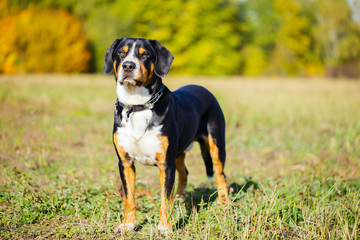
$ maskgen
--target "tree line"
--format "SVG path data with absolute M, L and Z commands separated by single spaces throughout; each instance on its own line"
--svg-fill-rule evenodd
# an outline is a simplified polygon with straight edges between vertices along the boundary
M 257 76 L 261 75 L 286 76 L 305 76 L 320 75 L 358 77 L 360 60 L 360 25 L 356 20 L 356 11 L 344 0 L 214 0 L 210 1 L 196 0 L 141 0 L 135 1 L 113 0 L 64 0 L 60 1 L 44 0 L 2 0 L 0 7 L 0 72 L 5 73 L 30 72 L 101 72 L 103 67 L 103 56 L 107 48 L 116 37 L 137 37 L 157 39 L 171 51 L 175 57 L 171 73 L 187 75 L 234 75 Z

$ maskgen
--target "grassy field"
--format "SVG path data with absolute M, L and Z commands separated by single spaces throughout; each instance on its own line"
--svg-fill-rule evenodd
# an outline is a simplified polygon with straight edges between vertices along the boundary
M 250 80 L 234 78 L 173 78 L 165 78 L 165 83 L 173 90 L 182 85 L 193 83 L 205 86 L 215 93 L 225 113 L 227 124 L 227 160 L 225 170 L 231 193 L 232 205 L 225 207 L 216 205 L 216 187 L 207 183 L 204 166 L 197 146 L 186 156 L 186 164 L 189 170 L 189 184 L 185 201 L 179 200 L 175 203 L 173 217 L 173 231 L 167 238 L 176 239 L 360 239 L 360 82 L 350 81 L 283 79 Z M 137 201 L 138 206 L 137 219 L 138 224 L 137 231 L 121 236 L 113 233 L 123 214 L 123 202 L 121 197 L 116 155 L 111 141 L 114 103 L 116 98 L 114 78 L 97 75 L 24 75 L 18 76 L 0 77 L 0 239 L 111 239 L 122 238 L 135 239 L 164 238 L 153 230 L 158 225 L 159 205 L 159 172 L 157 168 L 137 165 Z

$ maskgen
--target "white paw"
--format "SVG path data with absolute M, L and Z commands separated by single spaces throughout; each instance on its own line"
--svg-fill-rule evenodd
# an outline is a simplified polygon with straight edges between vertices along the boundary
M 135 224 L 133 223 L 128 223 L 126 224 L 121 224 L 115 229 L 115 233 L 121 233 L 123 234 L 130 231 L 133 231 L 135 227 Z
M 169 228 L 164 226 L 158 225 L 158 231 L 162 234 L 163 234 L 167 235 L 173 231 Z

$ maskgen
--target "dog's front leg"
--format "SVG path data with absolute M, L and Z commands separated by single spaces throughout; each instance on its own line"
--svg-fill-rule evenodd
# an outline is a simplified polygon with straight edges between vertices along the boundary
M 161 231 L 167 233 L 165 232 L 171 231 L 172 228 L 171 221 L 173 198 L 173 189 L 175 178 L 175 170 L 176 168 L 174 164 L 170 165 L 164 166 L 159 166 L 160 172 L 161 197 L 160 216 L 158 229 Z
M 136 216 L 135 193 L 135 186 L 136 172 L 134 164 L 131 160 L 129 156 L 125 151 L 122 146 L 119 145 L 117 139 L 116 135 L 114 135 L 114 143 L 119 159 L 119 171 L 124 190 L 125 196 L 124 200 L 125 204 L 125 207 L 123 221 L 117 228 L 114 232 L 119 232 L 124 233 L 128 231 L 132 231 L 135 226 Z
M 171 215 L 173 200 L 173 188 L 175 180 L 175 169 L 176 171 L 175 158 L 170 157 L 171 153 L 168 152 L 169 141 L 168 143 L 168 137 L 163 136 L 159 137 L 161 143 L 161 153 L 157 153 L 156 156 L 160 173 L 161 198 L 160 215 L 158 229 L 162 232 L 166 233 L 172 230 L 171 219 Z
M 133 230 L 135 226 L 136 216 L 135 193 L 135 183 L 136 173 L 134 164 L 130 164 L 129 161 L 119 161 L 119 170 L 121 178 L 123 185 L 125 196 L 124 200 L 125 204 L 124 216 L 122 224 L 119 226 L 119 230 L 124 233 L 124 232 L 131 231 Z

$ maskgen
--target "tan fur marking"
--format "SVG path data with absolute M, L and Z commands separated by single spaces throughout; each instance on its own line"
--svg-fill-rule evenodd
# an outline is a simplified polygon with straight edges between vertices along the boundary
M 171 224 L 169 217 L 168 211 L 168 207 L 166 202 L 165 183 L 166 177 L 165 170 L 164 168 L 160 168 L 160 176 L 161 194 L 161 200 L 159 225 L 164 227 L 168 227 L 169 228 Z
M 165 228 L 170 229 L 172 228 L 171 219 L 172 214 L 173 196 L 173 192 L 171 192 L 169 200 L 168 198 L 167 200 L 165 186 L 166 181 L 166 177 L 165 168 L 159 168 L 160 170 L 160 175 L 161 195 L 161 201 L 159 221 L 159 226 L 161 226 Z
M 119 145 L 118 139 L 117 135 L 118 137 L 118 133 L 116 131 L 113 136 L 113 138 L 114 144 L 118 153 L 122 160 L 123 157 L 126 161 L 128 161 L 125 157 L 126 153 L 123 147 Z
M 144 53 L 146 50 L 143 48 L 139 48 L 139 53 L 140 55 Z
M 139 63 L 141 71 L 141 77 L 140 77 L 142 82 L 145 83 L 147 79 L 147 75 L 148 75 L 147 71 L 144 65 L 139 61 Z
M 164 166 L 166 158 L 167 149 L 169 144 L 168 139 L 166 136 L 158 136 L 159 141 L 160 139 L 160 144 L 161 152 L 157 152 L 156 155 L 156 159 L 158 162 L 158 166 Z
M 118 77 L 118 75 L 116 67 L 116 60 L 115 60 L 113 65 L 114 67 L 114 72 L 117 79 Z
M 183 195 L 184 193 L 184 191 L 187 185 L 187 176 L 186 169 L 184 161 L 185 157 L 185 153 L 183 153 L 178 157 L 176 159 L 176 169 L 179 174 L 178 181 L 178 187 L 176 195 Z
M 136 79 L 138 81 L 142 82 L 142 87 L 146 81 L 147 72 L 144 65 L 143 65 L 139 59 L 137 59 L 138 63 L 140 67 L 140 71 L 139 71 L 137 76 Z
M 160 153 L 156 153 L 156 160 L 158 161 L 158 165 L 160 172 L 160 176 L 161 196 L 160 217 L 159 226 L 160 226 L 171 229 L 171 212 L 173 200 L 173 195 L 172 193 L 170 199 L 167 199 L 166 194 L 165 183 L 166 185 L 166 178 L 165 167 L 166 155 L 169 143 L 168 140 L 169 139 L 165 136 L 158 136 L 160 143 L 161 152 Z
M 137 76 L 137 80 L 143 83 L 142 86 L 147 86 L 151 81 L 151 79 L 154 73 L 154 65 L 152 62 L 151 64 L 149 73 L 143 64 L 141 63 L 139 59 L 137 59 L 140 67 L 139 75 Z
M 153 78 L 154 70 L 154 65 L 155 64 L 151 63 L 150 69 L 150 73 L 149 71 L 148 74 L 146 82 L 145 81 L 144 86 L 147 86 L 151 81 L 152 76 Z
M 148 86 L 146 85 L 150 84 L 152 76 L 153 76 L 154 70 L 154 65 L 155 64 L 151 63 L 150 70 L 150 72 L 147 71 L 143 65 L 139 65 L 145 69 L 142 69 L 142 72 L 144 73 L 142 73 L 145 79 L 145 83 L 144 81 L 143 86 Z
M 135 182 L 136 176 L 135 167 L 133 166 L 127 166 L 129 167 L 124 167 L 124 173 L 126 182 L 127 194 L 127 195 L 124 200 L 125 204 L 125 206 L 123 224 L 131 223 L 135 223 L 136 219 L 136 214 L 135 193 Z
M 227 185 L 225 177 L 223 173 L 224 166 L 219 158 L 219 150 L 214 141 L 212 137 L 209 134 L 208 141 L 209 145 L 209 149 L 213 164 L 218 192 L 218 199 L 220 204 L 228 204 L 229 202 L 228 192 Z
M 125 206 L 123 224 L 134 223 L 135 223 L 136 217 L 135 193 L 135 185 L 136 173 L 135 166 L 129 162 L 129 161 L 126 156 L 126 153 L 123 147 L 118 143 L 118 139 L 117 137 L 118 133 L 114 133 L 113 138 L 114 143 L 119 156 L 122 162 L 124 169 L 124 175 L 126 184 L 127 194 L 124 200 L 125 204 Z
M 126 53 L 127 53 L 129 49 L 129 47 L 127 46 L 125 46 L 121 49 Z

